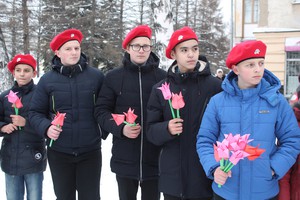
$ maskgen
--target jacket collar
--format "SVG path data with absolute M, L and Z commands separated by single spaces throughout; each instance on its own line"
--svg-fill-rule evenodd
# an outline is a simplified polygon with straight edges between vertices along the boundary
M 86 56 L 82 53 L 81 54 L 80 59 L 77 64 L 76 64 L 72 66 L 64 66 L 61 62 L 60 58 L 59 58 L 55 55 L 52 60 L 52 66 L 53 70 L 58 72 L 59 73 L 69 77 L 72 77 L 80 73 L 86 68 L 88 64 L 87 65 L 87 60 Z

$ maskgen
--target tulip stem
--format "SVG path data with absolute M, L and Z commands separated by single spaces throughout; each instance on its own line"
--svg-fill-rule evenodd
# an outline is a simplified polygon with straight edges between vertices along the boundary
M 175 118 L 175 114 L 172 106 L 171 99 L 168 100 L 171 111 L 173 119 Z

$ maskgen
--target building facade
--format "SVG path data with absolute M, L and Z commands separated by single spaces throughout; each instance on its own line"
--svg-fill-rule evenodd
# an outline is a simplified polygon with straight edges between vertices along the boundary
M 300 0 L 253 0 L 232 0 L 232 40 L 232 44 L 234 45 L 243 41 L 254 39 L 261 40 L 266 43 L 268 47 L 267 50 L 265 66 L 279 78 L 283 86 L 282 89 L 282 93 L 287 97 L 291 96 L 299 84 L 298 81 L 298 74 L 300 74 Z

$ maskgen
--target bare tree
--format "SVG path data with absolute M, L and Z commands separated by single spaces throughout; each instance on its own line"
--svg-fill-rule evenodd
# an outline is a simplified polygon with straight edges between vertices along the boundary
M 29 45 L 29 30 L 28 17 L 28 13 L 27 0 L 22 0 L 22 11 L 23 27 L 23 44 L 24 48 L 23 50 L 25 54 L 29 54 L 30 53 L 29 48 L 30 48 Z

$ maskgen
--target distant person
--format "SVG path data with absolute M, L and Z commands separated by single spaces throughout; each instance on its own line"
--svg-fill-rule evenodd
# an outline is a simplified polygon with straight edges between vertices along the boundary
M 8 64 L 8 69 L 13 75 L 15 82 L 12 88 L 3 92 L 0 96 L 0 136 L 3 137 L 1 149 L 1 169 L 5 172 L 6 192 L 7 200 L 15 200 L 24 199 L 25 191 L 28 200 L 42 200 L 43 174 L 46 168 L 46 149 L 44 137 L 33 129 L 29 122 L 28 116 L 29 106 L 33 98 L 33 94 L 36 87 L 32 79 L 37 75 L 36 68 L 37 63 L 33 56 L 29 54 L 17 54 Z M 17 97 L 14 101 L 10 102 L 9 99 L 11 94 L 12 91 Z M 21 102 L 21 104 L 16 103 L 18 98 Z M 16 105 L 17 113 L 12 102 Z
M 209 64 L 204 56 L 200 56 L 198 38 L 194 31 L 188 27 L 184 27 L 175 31 L 172 35 L 166 50 L 166 57 L 175 60 L 168 69 L 167 77 L 154 86 L 147 107 L 147 139 L 156 145 L 162 146 L 159 162 L 160 175 L 159 178 L 159 188 L 164 196 L 164 200 L 212 200 L 211 180 L 207 178 L 199 160 L 196 150 L 196 136 L 198 132 L 204 111 L 211 96 L 221 91 L 221 81 L 211 75 Z M 162 90 L 163 85 L 168 85 L 171 94 L 181 94 L 185 103 L 184 107 L 179 110 L 179 115 L 173 116 L 167 99 L 172 97 L 168 95 L 165 96 Z
M 218 68 L 220 69 L 217 69 L 216 73 L 216 77 L 223 81 L 225 79 L 225 75 L 222 69 Z
M 111 163 L 111 169 L 116 175 L 120 200 L 136 200 L 137 192 L 140 185 L 141 191 L 141 200 L 160 200 L 160 195 L 158 189 L 158 178 L 159 174 L 158 163 L 158 159 L 161 148 L 148 142 L 146 138 L 146 106 L 148 101 L 152 86 L 166 76 L 166 72 L 159 68 L 159 58 L 152 51 L 152 45 L 151 41 L 152 35 L 152 30 L 146 25 L 141 25 L 132 29 L 127 35 L 123 41 L 122 46 L 125 51 L 121 67 L 112 70 L 107 73 L 104 83 L 96 103 L 95 115 L 99 123 L 105 130 L 113 135 L 113 141 Z M 123 114 L 123 112 L 127 112 L 130 107 L 137 116 L 136 125 L 123 124 L 117 125 L 112 118 L 112 114 Z
M 300 156 L 299 153 L 296 162 L 279 182 L 280 189 L 279 194 L 279 196 L 278 200 L 299 200 L 300 198 L 300 189 L 299 184 L 300 186 Z M 299 128 L 300 126 L 300 86 L 298 86 L 297 90 L 296 88 L 297 101 L 291 104 L 298 123 Z M 299 84 L 300 82 L 300 76 L 299 74 L 298 78 Z
M 83 38 L 81 31 L 74 29 L 69 29 L 60 33 L 53 38 L 50 44 L 51 49 L 55 54 L 52 60 L 52 70 L 43 75 L 38 82 L 36 91 L 31 102 L 30 113 L 30 122 L 38 133 L 47 138 L 47 148 L 48 160 L 53 182 L 54 190 L 56 196 L 58 200 L 76 200 L 76 190 L 78 194 L 78 200 L 100 200 L 100 179 L 102 162 L 101 147 L 101 130 L 94 117 L 94 112 L 95 100 L 98 95 L 103 82 L 104 76 L 99 70 L 88 65 L 87 58 L 81 51 L 81 42 Z M 64 123 L 62 127 L 51 124 L 54 116 L 58 113 L 65 113 Z M 51 146 L 51 139 L 53 141 Z
M 216 95 L 211 98 L 204 114 L 197 138 L 197 150 L 199 158 L 207 176 L 214 181 L 212 185 L 214 193 L 214 200 L 277 200 L 277 196 L 279 191 L 278 182 L 293 164 L 300 150 L 300 130 L 293 112 L 285 98 L 279 91 L 281 84 L 280 80 L 272 73 L 265 68 L 265 56 L 267 47 L 262 41 L 254 40 L 239 43 L 231 50 L 227 58 L 226 63 L 227 67 L 232 70 L 227 76 L 222 84 L 223 92 Z M 224 134 L 231 134 L 235 135 L 238 134 L 242 135 L 249 134 L 250 145 L 265 150 L 258 158 L 252 161 L 246 158 L 242 159 L 227 173 L 222 170 L 219 163 L 214 157 L 214 145 L 217 141 L 222 142 L 225 137 Z M 280 147 L 275 144 L 278 139 Z M 242 155 L 240 151 L 238 155 Z

